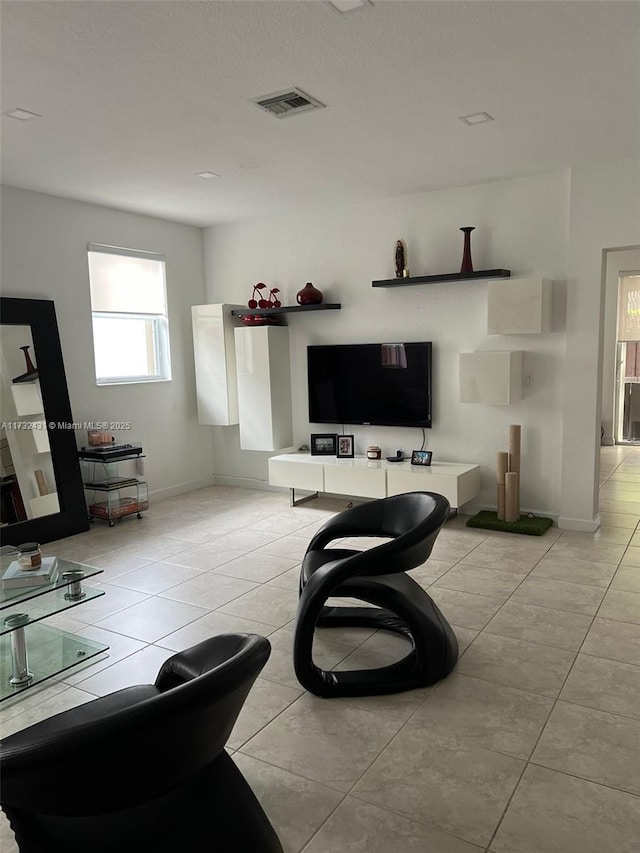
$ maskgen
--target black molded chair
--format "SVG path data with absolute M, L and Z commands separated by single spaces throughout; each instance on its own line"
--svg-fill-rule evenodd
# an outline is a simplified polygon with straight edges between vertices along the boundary
M 422 564 L 428 557 L 438 534 L 450 514 L 450 505 L 444 496 L 426 492 L 411 492 L 365 503 L 333 516 L 315 535 L 308 546 L 302 565 L 294 642 L 294 668 L 300 683 L 313 694 L 326 697 L 368 695 L 398 692 L 434 683 L 448 674 L 457 662 L 458 649 L 455 634 L 430 596 L 405 572 Z M 382 668 L 356 671 L 326 671 L 315 665 L 312 658 L 313 637 L 316 627 L 369 627 L 399 633 L 411 641 L 413 649 L 402 660 Z M 326 548 L 329 543 L 345 537 L 391 537 L 389 541 L 364 551 Z M 332 597 L 349 597 L 364 601 L 376 607 L 328 607 L 325 602 Z
M 251 789 L 223 748 L 251 687 L 270 655 L 270 644 L 264 637 L 246 634 L 221 634 L 169 658 L 159 671 L 155 684 L 139 685 L 116 692 L 49 718 L 0 742 L 1 805 L 7 815 L 22 853 L 124 853 L 189 851 L 195 853 L 254 851 L 262 853 L 282 853 L 280 842 Z

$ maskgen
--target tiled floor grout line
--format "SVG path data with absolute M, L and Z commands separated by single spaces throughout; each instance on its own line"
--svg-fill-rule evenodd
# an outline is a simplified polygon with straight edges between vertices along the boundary
M 486 849 L 490 851 L 493 843 L 499 831 L 511 803 L 519 787 L 525 772 L 530 765 L 543 767 L 547 769 L 546 765 L 540 765 L 533 761 L 532 758 L 540 741 L 545 733 L 551 717 L 560 701 L 565 701 L 560 698 L 563 690 L 573 670 L 581 650 L 585 643 L 589 632 L 597 617 L 607 592 L 612 584 L 615 577 L 615 571 L 606 588 L 601 602 L 591 620 L 567 673 L 547 715 L 545 721 L 525 763 L 523 770 L 503 812 Z M 569 777 L 583 779 L 592 783 L 593 781 L 584 777 L 558 770 L 554 768 L 554 772 L 558 772 Z M 610 785 L 603 785 L 614 790 L 623 790 Z M 616 568 L 616 573 L 620 565 L 620 561 Z M 588 708 L 590 706 L 579 706 Z M 578 703 L 567 703 L 570 704 L 580 704 Z
M 591 654 L 582 651 L 587 640 L 587 638 L 597 618 L 611 619 L 611 617 L 600 617 L 600 613 L 603 606 L 606 596 L 612 588 L 612 585 L 624 559 L 628 552 L 629 548 L 638 546 L 632 546 L 632 540 L 640 524 L 640 519 L 635 515 L 636 520 L 634 528 L 618 528 L 621 530 L 630 531 L 629 539 L 623 550 L 622 556 L 615 566 L 615 570 L 611 578 L 605 587 L 595 587 L 604 590 L 601 600 L 596 609 L 595 613 L 590 619 L 588 626 L 585 630 L 584 636 L 578 648 L 575 652 L 572 650 L 563 649 L 563 651 L 569 651 L 574 654 L 574 657 L 555 698 L 552 698 L 544 694 L 539 694 L 535 691 L 530 691 L 551 700 L 551 705 L 545 720 L 527 759 L 524 759 L 524 764 L 522 772 L 510 796 L 508 801 L 488 844 L 485 849 L 488 851 L 493 843 L 515 794 L 519 789 L 523 776 L 530 764 L 537 767 L 547 767 L 533 761 L 532 757 L 547 729 L 549 721 L 559 702 L 567 700 L 561 700 L 560 696 L 577 663 L 580 654 L 591 657 L 598 657 L 598 654 Z M 423 697 L 418 706 L 412 710 L 407 719 L 403 721 L 398 729 L 389 740 L 387 744 L 382 748 L 363 771 L 347 792 L 343 794 L 340 800 L 331 811 L 330 813 L 325 816 L 321 824 L 314 830 L 312 835 L 303 845 L 301 850 L 306 850 L 312 841 L 344 802 L 347 797 L 352 796 L 362 802 L 370 804 L 367 800 L 362 800 L 357 794 L 353 793 L 358 784 L 374 764 L 386 750 L 390 748 L 391 746 L 412 721 L 418 712 L 430 698 L 441 686 L 443 682 L 439 682 L 427 695 Z M 491 636 L 491 632 L 487 630 L 488 626 L 491 622 L 513 598 L 524 582 L 529 578 L 531 574 L 544 558 L 548 556 L 553 547 L 562 540 L 564 533 L 561 533 L 549 546 L 543 554 L 541 554 L 534 564 L 521 579 L 505 600 L 485 624 L 479 629 L 473 628 L 467 629 L 476 632 L 476 635 L 469 645 L 469 649 L 480 636 L 485 633 Z M 294 706 L 306 694 L 304 691 L 300 696 L 296 697 L 287 705 L 278 712 L 275 716 L 262 726 L 248 738 L 244 742 L 241 746 L 237 748 L 238 752 L 251 758 L 255 758 L 248 753 L 242 753 L 243 747 L 254 737 L 264 730 L 269 724 L 277 719 Z M 429 586 L 424 588 L 429 590 L 452 570 L 460 565 L 464 559 L 468 559 L 475 549 L 491 541 L 493 537 L 487 536 L 482 541 L 477 544 L 464 556 L 460 558 Z M 433 825 L 420 820 L 389 808 L 386 806 L 378 806 L 380 809 L 399 815 L 406 820 L 424 825 L 436 829 Z M 284 533 L 279 533 L 273 541 L 276 542 L 280 539 L 290 536 L 298 536 L 300 530 L 307 526 L 311 526 L 312 522 L 305 524 L 300 528 L 296 528 Z M 64 693 L 69 687 L 73 687 L 79 690 L 83 690 L 82 684 L 86 679 L 71 684 L 63 681 L 56 682 L 63 686 L 59 693 Z M 164 650 L 163 646 L 158 646 L 155 644 L 161 642 L 164 637 L 161 637 L 151 642 L 146 642 L 137 638 L 131 638 L 143 643 L 143 648 L 137 651 L 143 651 L 147 649 L 151 646 Z M 609 473 L 607 477 L 602 482 L 601 486 L 611 482 L 611 478 L 625 463 L 626 455 Z M 246 593 L 240 593 L 221 605 L 217 608 L 211 610 L 206 606 L 207 613 L 223 612 L 219 609 L 246 595 Z M 343 661 L 357 650 L 371 638 L 362 639 L 355 647 L 345 647 L 346 654 L 341 660 Z M 162 598 L 161 593 L 166 593 L 173 587 L 167 587 L 167 590 L 162 590 L 157 593 L 146 593 L 139 591 L 145 596 L 141 601 L 146 601 L 151 599 Z M 276 575 L 275 577 L 265 581 L 259 581 L 246 579 L 242 579 L 254 584 L 254 589 L 259 589 L 268 584 L 281 575 Z M 226 576 L 219 572 L 214 573 L 209 570 L 202 570 L 187 566 L 200 574 L 215 574 L 219 576 L 228 577 L 238 580 L 233 576 Z M 220 537 L 214 537 L 214 539 L 189 543 L 189 547 L 195 547 L 215 542 L 215 539 Z M 553 770 L 555 772 L 568 777 L 584 780 L 585 777 L 559 770 Z M 294 620 L 291 620 L 280 627 L 268 626 L 264 626 L 272 629 L 270 633 L 275 633 L 292 624 Z M 595 782 L 587 778 L 586 781 L 609 788 L 615 791 L 625 790 L 614 786 L 599 782 Z M 111 556 L 119 550 L 127 548 L 131 543 L 128 542 L 122 549 L 114 549 L 110 551 L 105 551 L 104 556 Z M 119 659 L 116 663 L 121 663 L 129 658 L 138 652 L 130 652 Z M 288 508 L 280 507 L 270 512 L 267 517 L 283 512 Z M 505 571 L 496 566 L 489 567 L 485 566 L 478 566 L 478 568 L 485 569 L 492 571 Z M 482 596 L 482 593 L 469 593 L 464 590 L 457 590 L 445 586 L 444 589 L 449 589 L 454 592 L 463 592 L 466 594 L 478 595 Z M 143 559 L 148 559 L 150 564 L 158 562 L 164 562 L 166 558 L 145 558 Z M 198 616 L 186 623 L 181 627 L 186 627 L 204 617 Z M 636 719 L 625 716 L 627 715 L 609 712 L 603 712 L 626 719 Z M 115 611 L 113 615 L 120 613 L 136 605 L 128 605 L 128 606 Z M 629 486 L 633 485 L 638 488 L 628 491 L 638 490 L 640 499 L 640 483 L 635 483 L 629 482 Z M 277 767 L 281 770 L 283 769 L 263 759 L 255 759 L 273 767 Z M 261 546 L 259 544 L 245 554 L 253 553 L 260 550 Z M 262 680 L 271 681 L 271 683 L 286 686 L 284 682 L 272 681 L 267 677 Z M 300 565 L 297 563 L 289 569 L 285 570 L 279 574 L 285 574 L 292 569 Z M 582 705 L 578 702 L 572 702 L 568 704 L 573 704 L 590 709 L 589 705 Z M 449 832 L 444 832 L 444 834 L 452 838 L 459 838 L 459 836 L 453 835 Z M 498 750 L 492 750 L 488 747 L 484 747 L 489 750 L 497 752 L 501 754 L 507 755 L 510 753 L 502 753 Z M 494 683 L 501 684 L 501 682 L 493 682 L 483 676 L 482 680 Z M 572 613 L 575 611 L 566 611 L 558 610 L 558 613 Z M 204 511 L 201 518 L 203 521 L 208 517 Z M 281 589 L 283 595 L 287 594 L 284 585 Z M 577 553 L 576 558 L 580 558 L 580 549 L 576 549 Z M 614 619 L 611 621 L 624 623 L 624 620 Z M 530 688 L 513 688 L 519 690 L 527 690 Z M 234 528 L 234 530 L 240 530 L 245 525 L 242 525 L 238 528 Z M 476 842 L 472 842 L 478 845 L 479 850 L 483 846 Z M 369 713 L 385 713 L 373 710 Z M 171 601 L 179 601 L 176 599 L 163 599 Z M 615 497 L 611 497 L 611 502 L 615 502 Z M 544 607 L 549 605 L 532 605 L 535 606 Z M 169 654 L 173 654 L 173 650 L 167 650 Z M 176 554 L 183 549 L 181 548 L 176 550 Z M 453 535 L 457 534 L 457 530 L 453 530 Z M 591 583 L 584 586 L 596 586 Z M 181 581 L 173 586 L 180 586 Z M 607 512 L 616 513 L 614 509 Z M 166 636 L 175 632 L 171 630 Z M 459 657 L 463 657 L 467 650 L 465 648 L 465 652 Z M 93 627 L 93 623 L 89 623 L 89 627 Z M 552 648 L 560 648 L 557 646 L 549 646 Z M 109 581 L 104 581 L 105 584 L 109 585 Z M 120 636 L 128 637 L 127 633 Z M 309 778 L 305 776 L 300 777 L 304 779 Z M 437 832 L 443 832 L 443 830 L 438 829 Z M 177 538 L 178 528 L 175 532 Z M 226 531 L 221 536 L 232 530 Z M 230 562 L 235 558 L 225 561 Z M 638 467 L 638 473 L 640 473 L 640 467 Z M 539 645 L 547 645 L 544 642 Z M 91 693 L 85 689 L 84 692 Z M 136 568 L 129 571 L 136 571 Z M 126 586 L 122 589 L 129 589 Z M 333 665 L 338 666 L 339 662 Z M 527 602 L 522 602 L 522 604 L 527 604 Z M 195 520 L 194 524 L 199 522 Z M 173 555 L 167 555 L 168 558 Z M 500 557 L 495 559 L 499 561 Z M 552 577 L 548 580 L 554 580 Z M 226 563 L 221 564 L 223 567 Z M 602 525 L 608 527 L 610 525 Z M 144 569 L 144 565 L 140 567 Z M 87 678 L 91 676 L 87 674 Z M 591 710 L 599 710 L 591 708 Z M 616 527 L 612 524 L 611 527 Z M 117 587 L 117 584 L 112 585 Z M 114 633 L 119 633 L 115 630 Z M 469 842 L 465 839 L 460 839 Z M 640 573 L 640 566 L 638 569 Z M 466 627 L 461 625 L 460 627 Z M 53 681 L 48 683 L 54 683 Z

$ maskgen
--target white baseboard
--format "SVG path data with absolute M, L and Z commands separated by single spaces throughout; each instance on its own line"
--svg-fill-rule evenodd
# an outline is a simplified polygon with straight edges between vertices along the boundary
M 224 475 L 214 475 L 213 479 L 214 485 L 227 486 L 233 486 L 241 488 L 255 489 L 273 491 L 287 491 L 289 490 L 270 486 L 267 481 L 258 479 Z
M 155 501 L 159 501 L 182 494 L 204 488 L 214 485 L 214 477 L 212 475 L 206 478 L 196 480 L 178 484 L 177 485 L 161 489 L 150 491 L 149 498 Z
M 605 437 L 601 440 L 601 446 L 614 446 L 615 444 L 613 438 Z
M 583 519 L 577 519 L 560 517 L 558 520 L 558 527 L 562 529 L 593 533 L 600 527 L 600 515 L 598 514 L 593 520 Z

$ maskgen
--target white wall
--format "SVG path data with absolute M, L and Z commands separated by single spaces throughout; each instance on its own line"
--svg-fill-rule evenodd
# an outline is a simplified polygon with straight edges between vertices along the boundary
M 599 521 L 597 512 L 600 430 L 602 407 L 601 381 L 603 360 L 605 263 L 603 252 L 618 247 L 629 247 L 637 244 L 640 231 L 640 161 L 629 158 L 615 161 L 605 161 L 572 169 L 571 184 L 569 251 L 569 273 L 567 293 L 567 331 L 563 428 L 561 522 L 565 526 L 594 530 Z M 591 520 L 591 526 L 583 526 L 584 520 Z
M 4 186 L 2 190 L 2 290 L 3 296 L 52 299 L 55 304 L 74 421 L 131 421 L 132 431 L 116 433 L 118 441 L 142 440 L 145 453 L 145 472 L 152 494 L 160 496 L 196 487 L 212 480 L 212 447 L 210 431 L 197 423 L 190 305 L 204 302 L 204 279 L 202 257 L 202 232 L 199 228 Z M 168 307 L 173 378 L 171 382 L 96 387 L 94 371 L 87 258 L 88 241 L 165 253 L 166 257 Z M 78 445 L 86 444 L 86 432 L 77 435 Z
M 482 464 L 482 503 L 495 506 L 495 453 L 506 448 L 509 423 L 523 424 L 523 468 L 522 507 L 530 511 L 558 514 L 560 508 L 565 289 L 569 206 L 569 173 L 565 172 L 401 197 L 363 204 L 208 228 L 204 233 L 207 301 L 246 303 L 256 282 L 281 287 L 283 304 L 294 304 L 297 291 L 309 280 L 323 291 L 325 301 L 342 302 L 342 311 L 288 316 L 291 350 L 295 446 L 309 442 L 309 433 L 327 431 L 326 425 L 311 428 L 307 417 L 306 345 L 320 343 L 429 340 L 434 342 L 434 427 L 427 431 L 427 445 L 436 459 L 475 462 Z M 472 254 L 475 269 L 508 268 L 513 276 L 537 274 L 554 280 L 554 332 L 539 336 L 486 336 L 486 282 L 476 281 L 373 290 L 370 281 L 394 276 L 394 244 L 399 237 L 408 244 L 408 265 L 413 276 L 458 271 L 461 265 L 463 238 L 459 226 L 473 225 Z M 506 407 L 458 403 L 458 355 L 477 350 L 524 349 L 524 374 L 532 378 L 521 403 Z M 267 481 L 267 453 L 240 451 L 237 428 L 213 428 L 216 476 Z M 420 429 L 372 427 L 346 427 L 356 435 L 356 453 L 362 454 L 368 443 L 380 443 L 385 454 L 419 447 L 422 440 Z

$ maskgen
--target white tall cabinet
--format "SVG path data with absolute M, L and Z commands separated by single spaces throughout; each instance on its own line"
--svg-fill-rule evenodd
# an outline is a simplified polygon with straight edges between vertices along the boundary
M 192 315 L 198 420 L 202 424 L 227 426 L 239 423 L 234 330 L 241 322 L 231 315 L 231 310 L 242 306 L 225 304 L 192 305 Z
M 259 327 L 239 327 L 234 330 L 236 358 L 240 436 L 240 448 L 247 450 L 272 451 L 291 447 L 293 443 L 292 410 L 288 327 L 266 325 Z

